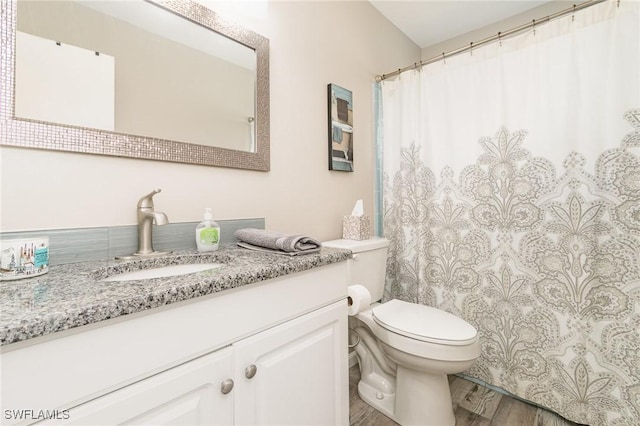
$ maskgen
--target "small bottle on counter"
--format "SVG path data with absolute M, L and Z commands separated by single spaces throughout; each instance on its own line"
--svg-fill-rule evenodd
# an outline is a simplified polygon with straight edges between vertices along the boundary
M 195 231 L 196 244 L 199 252 L 205 252 L 218 250 L 220 238 L 220 227 L 212 218 L 211 208 L 205 208 L 205 211 L 203 221 L 198 224 Z

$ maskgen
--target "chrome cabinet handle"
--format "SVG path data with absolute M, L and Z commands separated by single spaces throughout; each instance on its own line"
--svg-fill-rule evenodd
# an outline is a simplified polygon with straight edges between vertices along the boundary
M 251 379 L 256 375 L 257 371 L 257 366 L 253 364 L 251 365 L 249 365 L 245 370 L 245 376 L 247 379 Z
M 225 395 L 229 393 L 230 393 L 234 386 L 234 383 L 232 379 L 225 379 L 221 384 L 221 393 Z

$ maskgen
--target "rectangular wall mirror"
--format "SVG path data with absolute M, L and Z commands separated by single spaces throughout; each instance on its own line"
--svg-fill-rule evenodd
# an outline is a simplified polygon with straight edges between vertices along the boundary
M 1 143 L 5 145 L 258 170 L 269 171 L 269 41 L 258 34 L 224 20 L 202 5 L 188 0 L 135 0 L 122 2 L 87 0 L 63 0 L 55 1 L 11 0 L 3 3 L 2 16 L 2 81 L 1 118 L 3 126 Z

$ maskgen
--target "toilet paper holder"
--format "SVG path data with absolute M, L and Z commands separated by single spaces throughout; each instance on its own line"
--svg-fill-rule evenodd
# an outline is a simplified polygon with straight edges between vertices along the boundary
M 349 328 L 349 333 L 351 336 L 352 332 L 355 336 L 357 340 L 352 344 L 348 344 L 348 348 L 351 349 L 358 345 L 360 343 L 361 339 L 358 333 L 353 328 Z M 347 296 L 347 302 L 348 306 L 352 306 L 353 304 L 353 300 L 351 296 Z

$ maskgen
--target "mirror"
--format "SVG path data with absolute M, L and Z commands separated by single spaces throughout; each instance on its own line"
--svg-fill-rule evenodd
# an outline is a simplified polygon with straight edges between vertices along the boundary
M 1 143 L 7 145 L 269 171 L 269 46 L 266 38 L 224 20 L 200 4 L 186 0 L 120 1 L 71 0 L 65 1 L 15 1 L 4 2 L 3 27 L 9 29 L 8 37 L 2 37 L 2 63 L 4 71 L 14 69 L 16 73 L 4 72 L 2 80 L 2 109 L 3 133 Z

